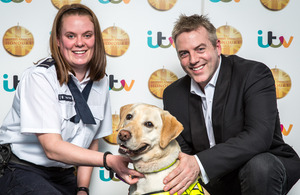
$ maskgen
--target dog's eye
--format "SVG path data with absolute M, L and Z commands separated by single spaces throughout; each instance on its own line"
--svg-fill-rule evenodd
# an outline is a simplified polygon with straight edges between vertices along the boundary
M 126 117 L 127 120 L 130 120 L 133 116 L 131 114 L 127 114 Z
M 152 122 L 148 121 L 144 123 L 145 126 L 151 128 L 149 127 L 153 127 L 154 126 Z

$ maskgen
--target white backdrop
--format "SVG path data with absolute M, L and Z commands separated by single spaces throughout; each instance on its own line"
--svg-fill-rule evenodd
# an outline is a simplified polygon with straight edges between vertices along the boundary
M 165 11 L 161 11 L 151 6 L 151 2 L 160 2 L 166 3 L 172 0 L 82 0 L 81 3 L 87 5 L 95 12 L 99 19 L 102 31 L 112 26 L 120 27 L 128 34 L 130 41 L 128 50 L 122 55 L 118 57 L 107 56 L 108 61 L 107 74 L 114 76 L 114 88 L 122 88 L 121 80 L 125 81 L 127 85 L 134 84 L 127 90 L 111 90 L 112 112 L 118 115 L 120 107 L 128 103 L 143 102 L 156 105 L 162 108 L 162 100 L 152 95 L 148 87 L 148 80 L 155 71 L 164 68 L 174 73 L 178 78 L 184 75 L 182 71 L 173 46 L 166 48 L 153 48 L 149 47 L 157 44 L 158 38 L 157 33 L 161 32 L 163 45 L 168 45 L 174 23 L 180 14 L 190 15 L 195 13 L 208 15 L 212 22 L 217 28 L 226 24 L 238 30 L 242 36 L 242 45 L 236 54 L 242 57 L 262 61 L 272 69 L 276 67 L 289 75 L 292 84 L 288 93 L 282 98 L 278 99 L 278 106 L 281 118 L 281 123 L 286 131 L 283 136 L 285 141 L 294 147 L 296 151 L 300 153 L 299 133 L 300 120 L 298 120 L 300 105 L 299 100 L 300 84 L 298 75 L 299 71 L 297 61 L 300 44 L 298 37 L 300 30 L 298 19 L 300 15 L 299 11 L 300 1 L 296 0 L 290 0 L 284 9 L 277 11 L 272 11 L 263 6 L 260 0 L 174 0 L 174 7 Z M 14 77 L 19 79 L 24 69 L 30 66 L 35 62 L 49 54 L 48 42 L 53 19 L 58 10 L 50 0 L 0 0 L 0 15 L 1 19 L 0 30 L 0 83 L 0 121 L 2 121 L 11 106 L 14 93 L 6 89 L 13 89 Z M 3 42 L 4 36 L 7 30 L 16 25 L 22 26 L 32 33 L 34 40 L 33 48 L 27 55 L 19 57 L 9 54 L 5 49 Z M 90 189 L 91 195 L 100 194 L 118 195 L 127 194 L 127 185 L 119 181 L 111 181 L 108 176 L 108 172 L 102 168 L 94 168 Z M 259 44 L 259 38 L 265 45 L 268 40 L 268 31 L 272 32 L 274 45 L 280 43 L 279 37 L 283 36 L 287 43 L 291 39 L 289 47 L 282 46 L 277 48 L 271 47 L 262 48 Z M 118 147 L 101 139 L 99 151 L 110 151 L 117 154 Z M 300 186 L 299 181 L 290 192 L 289 195 L 295 195 L 300 194 Z M 64 0 L 54 2 L 69 2 Z M 257 32 L 261 30 L 261 35 Z M 150 30 L 152 34 L 148 34 Z

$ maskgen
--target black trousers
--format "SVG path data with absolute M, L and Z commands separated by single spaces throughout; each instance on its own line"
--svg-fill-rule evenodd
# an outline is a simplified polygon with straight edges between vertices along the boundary
M 212 181 L 205 185 L 206 184 L 201 183 L 207 190 L 211 195 L 285 195 L 288 191 L 287 186 L 286 173 L 285 168 L 281 162 L 277 157 L 270 153 L 263 153 L 255 156 L 249 161 L 239 169 L 234 171 L 219 179 Z
M 25 194 L 36 195 L 75 195 L 77 192 L 77 180 L 74 174 L 74 168 L 58 170 L 59 171 L 51 170 L 43 170 L 36 167 L 29 166 L 12 163 L 9 163 L 8 167 L 5 168 L 4 175 L 0 179 L 0 195 L 21 195 Z

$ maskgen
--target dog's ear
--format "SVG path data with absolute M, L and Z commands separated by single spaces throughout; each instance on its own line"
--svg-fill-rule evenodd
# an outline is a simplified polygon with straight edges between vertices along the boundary
M 163 123 L 163 127 L 161 131 L 160 143 L 160 147 L 163 148 L 164 148 L 174 139 L 181 133 L 183 129 L 184 129 L 182 124 L 173 116 L 167 111 L 163 111 L 162 115 L 161 113 Z
M 120 129 L 121 127 L 121 123 L 122 125 L 125 119 L 127 114 L 131 108 L 132 108 L 133 104 L 129 104 L 122 106 L 120 109 L 120 121 L 117 129 Z

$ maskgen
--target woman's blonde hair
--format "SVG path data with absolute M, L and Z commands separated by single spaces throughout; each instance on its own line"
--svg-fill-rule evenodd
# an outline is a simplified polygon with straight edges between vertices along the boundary
M 94 25 L 95 41 L 94 50 L 92 58 L 88 65 L 90 69 L 89 76 L 91 80 L 96 81 L 102 79 L 105 75 L 106 63 L 107 65 L 105 49 L 102 35 L 100 25 L 96 16 L 93 11 L 86 6 L 81 4 L 73 4 L 71 5 L 65 5 L 60 8 L 54 20 L 51 33 L 50 40 L 49 39 L 50 45 L 50 49 L 52 56 L 56 63 L 57 78 L 61 85 L 66 82 L 67 84 L 69 77 L 68 72 L 72 72 L 75 76 L 75 73 L 64 57 L 61 53 L 58 44 L 58 40 L 61 33 L 62 25 L 62 21 L 65 16 L 73 15 L 88 16 Z

